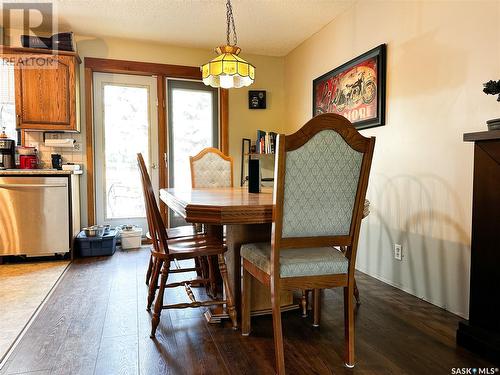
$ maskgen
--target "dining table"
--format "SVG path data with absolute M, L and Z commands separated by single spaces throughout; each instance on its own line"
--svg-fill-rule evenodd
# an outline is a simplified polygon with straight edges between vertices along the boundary
M 160 198 L 168 207 L 190 223 L 203 223 L 206 232 L 221 239 L 225 236 L 227 251 L 225 256 L 229 279 L 229 284 L 234 296 L 235 306 L 238 314 L 241 310 L 241 262 L 240 251 L 241 245 L 246 243 L 271 241 L 271 234 L 273 203 L 273 188 L 262 188 L 261 193 L 249 193 L 247 188 L 234 187 L 236 188 L 204 188 L 188 189 L 176 188 L 160 189 Z M 256 280 L 253 280 L 252 288 L 251 307 L 252 315 L 259 315 L 271 313 L 271 303 L 270 290 Z M 207 310 L 205 316 L 210 323 L 215 323 L 228 316 L 222 307 L 218 306 Z M 293 303 L 293 292 L 284 292 L 281 297 L 282 310 L 297 309 L 298 305 Z
M 229 285 L 234 295 L 236 311 L 240 314 L 241 310 L 241 265 L 240 248 L 243 243 L 270 242 L 273 216 L 273 189 L 263 187 L 259 193 L 249 193 L 247 187 L 232 187 L 230 188 L 170 188 L 160 189 L 160 198 L 168 207 L 190 223 L 200 223 L 204 225 L 206 232 L 225 241 L 227 247 L 227 251 L 225 256 L 229 279 Z M 271 314 L 271 301 L 270 290 L 256 280 L 252 278 L 251 315 Z M 221 305 L 208 310 L 205 314 L 206 319 L 211 323 L 215 323 L 229 317 Z M 283 291 L 281 297 L 283 311 L 299 308 L 298 304 L 294 303 L 292 291 Z M 365 214 L 368 209 L 365 203 Z

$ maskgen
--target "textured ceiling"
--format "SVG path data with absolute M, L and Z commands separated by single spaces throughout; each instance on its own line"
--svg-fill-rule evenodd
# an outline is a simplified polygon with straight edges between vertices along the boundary
M 145 40 L 169 44 L 211 49 L 225 42 L 226 37 L 225 10 L 225 0 L 73 0 L 54 0 L 60 31 L 71 30 L 80 35 L 91 36 L 109 36 Z M 285 55 L 332 20 L 351 5 L 356 0 L 232 0 L 239 45 L 244 52 L 278 56 Z

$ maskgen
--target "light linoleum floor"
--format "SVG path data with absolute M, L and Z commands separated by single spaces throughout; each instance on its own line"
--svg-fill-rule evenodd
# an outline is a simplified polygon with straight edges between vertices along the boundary
M 14 264 L 6 264 L 0 265 L 0 363 L 2 361 L 12 345 L 23 330 L 69 264 L 69 261 L 45 261 L 43 262 L 34 262 Z

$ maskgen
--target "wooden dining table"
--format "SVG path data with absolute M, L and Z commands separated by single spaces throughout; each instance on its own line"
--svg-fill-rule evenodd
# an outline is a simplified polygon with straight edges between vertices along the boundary
M 241 245 L 246 243 L 271 241 L 271 234 L 273 203 L 273 193 L 272 188 L 262 188 L 261 193 L 249 193 L 247 188 L 210 188 L 188 189 L 169 188 L 160 190 L 160 199 L 171 209 L 181 216 L 189 223 L 204 223 L 207 232 L 223 239 L 224 233 L 227 248 L 226 257 L 230 286 L 234 295 L 236 310 L 241 312 L 241 264 L 240 251 Z M 271 312 L 270 290 L 257 281 L 253 280 L 252 288 L 251 307 L 252 315 L 259 315 Z M 207 320 L 214 323 L 229 316 L 219 306 L 207 311 L 206 316 Z M 293 293 L 284 291 L 281 297 L 283 311 L 298 308 L 293 302 Z
M 236 309 L 240 314 L 241 308 L 241 262 L 240 251 L 241 245 L 246 243 L 265 242 L 271 240 L 271 234 L 273 207 L 273 188 L 262 188 L 261 193 L 249 193 L 247 188 L 208 188 L 186 189 L 174 188 L 160 189 L 160 198 L 169 208 L 177 213 L 189 223 L 204 223 L 207 232 L 222 239 L 224 235 L 227 247 L 226 258 L 230 286 L 234 296 Z M 270 290 L 252 278 L 251 315 L 259 315 L 271 313 L 271 307 Z M 220 306 L 207 311 L 205 316 L 209 322 L 215 323 L 228 316 Z M 281 297 L 283 311 L 298 308 L 298 304 L 294 304 L 292 292 L 283 291 Z M 365 217 L 368 211 L 368 203 L 365 203 Z

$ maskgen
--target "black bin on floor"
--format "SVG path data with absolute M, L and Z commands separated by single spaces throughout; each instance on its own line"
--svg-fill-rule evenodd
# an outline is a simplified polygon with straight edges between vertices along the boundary
M 116 249 L 117 232 L 114 230 L 110 230 L 109 232 L 101 237 L 87 237 L 83 231 L 79 233 L 75 240 L 75 247 L 78 253 L 81 257 L 100 256 L 109 256 L 114 254 Z

